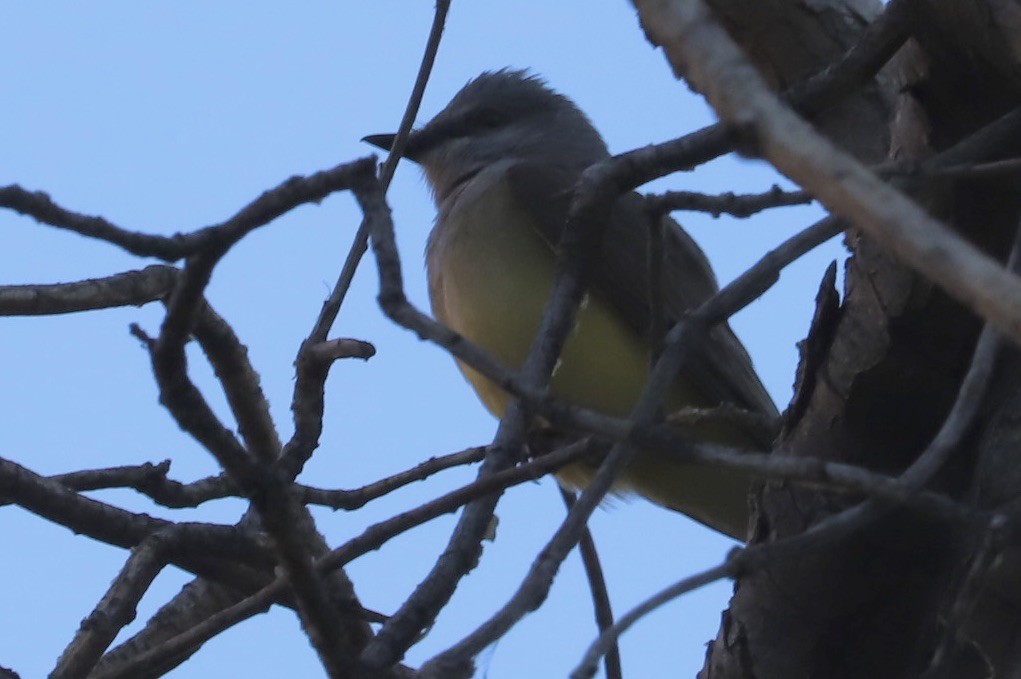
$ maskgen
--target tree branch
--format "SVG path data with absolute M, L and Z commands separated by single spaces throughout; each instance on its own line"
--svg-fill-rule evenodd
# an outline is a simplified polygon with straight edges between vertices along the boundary
M 247 349 L 240 341 L 231 327 L 207 302 L 202 301 L 193 334 L 214 369 L 217 378 L 222 386 L 246 447 L 263 464 L 273 464 L 281 454 L 281 443 L 269 411 L 269 403 L 260 385 L 260 379 L 247 357 Z
M 433 519 L 456 510 L 478 497 L 505 489 L 514 485 L 532 481 L 590 454 L 598 445 L 588 440 L 583 440 L 519 466 L 471 483 L 414 509 L 369 527 L 360 535 L 317 560 L 315 566 L 322 573 L 338 568 L 366 553 L 379 548 L 393 537 Z M 158 646 L 136 656 L 109 672 L 99 674 L 96 679 L 119 679 L 137 676 L 138 672 L 145 668 L 162 665 L 165 659 L 178 657 L 189 649 L 195 648 L 228 628 L 264 611 L 287 589 L 287 579 L 278 577 L 273 583 Z
M 591 591 L 597 625 L 602 635 L 614 626 L 614 620 L 606 584 L 595 543 L 590 530 L 586 528 L 579 543 L 579 550 Z M 623 679 L 619 648 L 614 639 L 602 654 L 607 679 Z M 568 511 L 572 508 L 575 502 L 575 493 L 557 485 Z
M 166 237 L 125 230 L 101 218 L 81 215 L 57 206 L 45 193 L 27 191 L 15 185 L 0 188 L 0 207 L 5 207 L 34 218 L 39 222 L 112 244 L 132 254 L 143 257 L 154 257 L 167 261 L 174 261 L 205 251 L 225 251 L 249 232 L 266 224 L 302 204 L 319 202 L 332 193 L 346 189 L 352 172 L 362 171 L 360 165 L 371 161 L 365 160 L 348 163 L 305 177 L 293 177 L 261 195 L 227 221 L 188 233 Z
M 582 659 L 570 675 L 570 679 L 587 679 L 595 675 L 599 660 L 614 650 L 621 635 L 641 619 L 658 608 L 685 594 L 722 579 L 736 577 L 739 572 L 738 559 L 729 557 L 723 563 L 681 580 L 657 593 L 628 612 L 613 625 L 605 630 L 590 646 Z
M 50 676 L 56 679 L 67 679 L 87 676 L 119 632 L 135 618 L 137 604 L 158 574 L 170 563 L 190 557 L 204 556 L 223 548 L 215 543 L 223 538 L 210 533 L 207 524 L 176 524 L 160 530 L 148 536 L 135 548 L 115 580 L 90 615 L 83 620 L 74 639 L 64 651 Z
M 14 462 L 0 458 L 0 494 L 6 502 L 15 504 L 43 518 L 104 543 L 126 548 L 133 548 L 151 535 L 176 525 L 168 521 L 130 512 L 96 500 L 82 496 L 54 480 L 42 477 Z M 206 554 L 240 560 L 256 566 L 271 569 L 274 562 L 264 543 L 254 533 L 243 531 L 235 527 L 206 524 L 209 532 L 221 546 L 222 552 Z M 193 572 L 208 573 L 210 568 L 198 566 L 206 560 L 174 563 Z
M 152 265 L 142 270 L 130 271 L 103 278 L 48 285 L 33 284 L 25 285 L 0 286 L 0 316 L 25 316 L 50 315 L 127 306 L 139 306 L 166 297 L 173 288 L 179 273 L 178 268 L 162 265 Z
M 679 210 L 704 212 L 716 217 L 726 214 L 739 218 L 746 218 L 765 210 L 778 207 L 810 204 L 813 199 L 806 191 L 784 191 L 774 184 L 771 190 L 755 194 L 735 194 L 730 192 L 718 195 L 712 195 L 687 191 L 671 191 L 657 195 L 646 195 L 647 207 L 654 212 L 664 213 Z
M 705 95 L 721 119 L 782 172 L 814 195 L 825 205 L 848 220 L 917 271 L 947 290 L 951 295 L 984 317 L 1017 342 L 1021 342 L 1021 281 L 929 215 L 923 209 L 820 136 L 777 98 L 700 0 L 658 2 L 634 0 L 650 39 L 663 46 L 676 74 L 685 74 Z
M 432 24 L 424 52 L 408 103 L 403 114 L 390 152 L 380 171 L 379 182 L 385 194 L 402 155 L 419 109 L 435 61 L 451 0 L 437 0 Z M 308 338 L 315 343 L 324 341 L 343 303 L 359 264 L 367 249 L 370 227 L 367 220 L 362 220 L 337 282 Z

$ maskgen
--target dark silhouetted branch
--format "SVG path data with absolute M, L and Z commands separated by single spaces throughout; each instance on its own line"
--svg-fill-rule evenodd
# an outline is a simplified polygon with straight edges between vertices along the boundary
M 179 272 L 176 268 L 164 265 L 154 265 L 138 271 L 130 271 L 103 278 L 79 281 L 71 283 L 0 286 L 0 316 L 23 316 L 50 315 L 128 306 L 138 306 L 167 297 L 177 279 Z
M 579 549 L 592 596 L 596 621 L 601 636 L 614 626 L 614 619 L 604 576 L 595 543 L 590 530 L 586 528 L 579 542 Z M 602 654 L 607 679 L 623 679 L 619 646 L 613 641 Z M 574 505 L 575 497 L 574 493 L 558 485 L 559 490 L 568 510 Z
M 739 218 L 746 218 L 768 209 L 787 206 L 802 205 L 812 202 L 812 197 L 804 191 L 784 191 L 775 185 L 771 190 L 756 194 L 739 194 L 729 193 L 714 195 L 685 191 L 672 191 L 662 194 L 646 196 L 648 209 L 662 213 L 678 210 L 704 212 L 716 217 L 726 214 Z

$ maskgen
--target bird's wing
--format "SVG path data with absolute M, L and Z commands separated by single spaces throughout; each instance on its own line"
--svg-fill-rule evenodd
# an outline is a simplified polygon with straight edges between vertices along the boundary
M 591 287 L 605 298 L 640 337 L 648 337 L 650 321 L 648 266 L 649 216 L 638 193 L 628 193 L 616 203 L 604 236 L 599 259 L 591 276 Z M 684 378 L 702 388 L 714 403 L 728 403 L 775 418 L 776 408 L 752 367 L 751 359 L 728 325 L 721 324 L 712 330 L 708 341 L 700 343 L 696 356 L 686 362 L 682 371 Z M 663 217 L 663 314 L 667 327 L 714 294 L 718 288 L 714 275 L 704 254 L 691 237 L 671 218 Z M 545 241 L 555 249 L 563 229 L 574 184 L 578 177 L 576 171 L 549 165 L 523 162 L 508 169 L 509 181 L 523 208 L 530 212 Z

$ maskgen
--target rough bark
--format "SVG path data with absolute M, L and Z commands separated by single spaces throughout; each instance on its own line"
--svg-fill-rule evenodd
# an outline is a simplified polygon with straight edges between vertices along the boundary
M 774 562 L 741 578 L 716 640 L 710 647 L 702 677 L 896 677 L 917 675 L 928 667 L 979 536 L 954 533 L 937 522 L 899 510 L 838 543 Z M 924 449 L 946 416 L 967 365 L 981 324 L 975 316 L 868 241 L 851 232 L 843 302 L 837 310 L 821 308 L 806 346 L 799 392 L 776 453 L 819 456 L 896 474 Z M 1006 1 L 968 2 L 928 0 L 916 6 L 915 39 L 898 57 L 898 70 L 818 124 L 842 146 L 868 161 L 879 161 L 888 146 L 899 160 L 920 160 L 953 144 L 1018 104 L 1018 5 Z M 838 58 L 860 33 L 873 7 L 866 3 L 716 0 L 710 4 L 772 83 L 784 88 Z M 1019 358 L 1012 351 L 1002 358 L 982 422 L 937 484 L 944 490 L 998 507 L 1017 498 L 1021 475 L 1009 459 L 1019 435 Z M 941 666 L 932 676 L 988 676 L 990 666 L 1001 677 L 1016 669 L 1018 619 L 1010 558 L 1002 561 L 972 616 L 956 634 Z M 1018 192 L 1008 183 L 981 181 L 934 186 L 917 198 L 935 215 L 1002 260 L 1018 223 Z M 760 494 L 756 541 L 771 541 L 791 536 L 847 505 L 845 500 L 784 484 L 768 484 Z M 899 87 L 893 110 L 886 108 L 883 86 Z

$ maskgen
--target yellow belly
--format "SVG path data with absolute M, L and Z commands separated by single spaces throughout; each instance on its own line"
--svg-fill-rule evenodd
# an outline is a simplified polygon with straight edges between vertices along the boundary
M 447 231 L 429 254 L 432 305 L 435 316 L 515 369 L 521 366 L 536 334 L 551 291 L 556 263 L 553 252 L 529 224 L 528 215 L 518 206 L 504 183 L 497 183 L 467 208 L 448 215 Z M 637 334 L 616 319 L 612 310 L 596 291 L 591 293 L 579 309 L 576 326 L 570 336 L 550 382 L 551 393 L 564 400 L 611 416 L 626 417 L 636 403 L 648 377 L 649 349 Z M 642 454 L 630 465 L 615 491 L 635 491 L 654 501 L 686 513 L 730 535 L 744 535 L 748 479 L 709 468 L 671 463 L 651 454 Z M 501 418 L 509 400 L 508 394 L 468 366 L 458 364 L 488 410 Z M 694 386 L 678 380 L 664 404 L 668 412 L 689 406 L 715 406 Z M 563 469 L 557 477 L 572 486 L 585 486 L 594 471 L 589 465 L 579 464 Z M 719 442 L 731 443 L 732 432 L 699 432 Z

